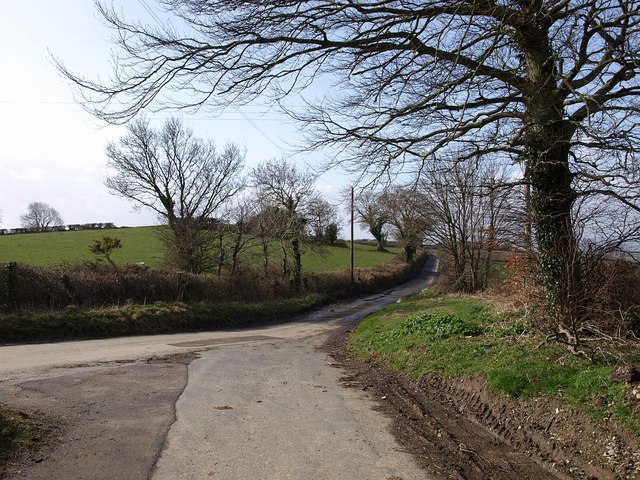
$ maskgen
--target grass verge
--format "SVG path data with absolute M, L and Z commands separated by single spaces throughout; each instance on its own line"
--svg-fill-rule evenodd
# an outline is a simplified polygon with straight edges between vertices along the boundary
M 40 443 L 41 432 L 41 428 L 39 424 L 26 414 L 14 411 L 6 408 L 0 407 L 0 478 L 2 478 L 8 461 L 15 452 L 24 449 L 31 449 Z
M 178 303 L 158 302 L 146 305 L 129 305 L 91 309 L 80 309 L 71 307 L 61 311 L 27 312 L 7 313 L 0 315 L 1 342 L 6 343 L 25 341 L 40 341 L 59 340 L 67 338 L 89 338 L 143 334 L 154 334 L 205 329 L 231 327 L 258 321 L 266 321 L 307 311 L 322 304 L 325 300 L 324 296 L 316 294 L 306 296 L 261 303 L 228 302 L 215 304 L 197 303 Z
M 349 339 L 349 349 L 360 359 L 382 361 L 392 368 L 418 380 L 427 375 L 434 374 L 446 377 L 477 376 L 484 378 L 490 388 L 515 398 L 556 397 L 578 410 L 588 413 L 595 419 L 612 418 L 636 433 L 640 433 L 640 419 L 626 398 L 626 385 L 611 380 L 609 376 L 614 366 L 606 361 L 594 364 L 569 354 L 566 349 L 554 344 L 541 345 L 543 339 L 520 320 L 516 312 L 497 312 L 488 301 L 480 298 L 445 295 L 430 291 L 390 306 L 364 320 Z M 639 348 L 617 353 L 625 356 L 625 360 L 637 364 L 640 360 Z

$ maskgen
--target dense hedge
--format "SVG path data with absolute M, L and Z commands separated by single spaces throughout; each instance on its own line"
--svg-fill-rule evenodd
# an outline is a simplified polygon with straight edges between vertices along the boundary
M 417 274 L 426 258 L 423 253 L 413 265 L 397 260 L 377 267 L 357 270 L 352 284 L 349 271 L 309 275 L 304 278 L 304 290 L 296 293 L 288 283 L 275 277 L 266 279 L 255 276 L 230 277 L 200 276 L 176 272 L 130 267 L 116 271 L 106 269 L 29 267 L 13 263 L 0 266 L 0 303 L 4 312 L 0 316 L 0 343 L 31 341 L 47 341 L 108 336 L 163 333 L 239 326 L 251 322 L 285 318 L 317 307 L 332 300 L 384 289 L 409 279 Z
M 11 309 L 14 304 L 14 286 L 16 274 L 15 272 L 17 265 L 14 261 L 10 263 L 3 264 L 0 269 L 0 311 Z
M 355 272 L 355 282 L 351 283 L 350 271 L 342 271 L 308 275 L 303 278 L 303 292 L 296 292 L 290 283 L 276 276 L 265 278 L 255 275 L 231 276 L 196 275 L 183 272 L 153 269 L 136 266 L 130 266 L 116 270 L 105 267 L 36 267 L 13 263 L 0 265 L 0 306 L 4 311 L 39 310 L 60 310 L 70 306 L 84 308 L 163 302 L 206 303 L 234 302 L 256 303 L 279 299 L 291 298 L 300 294 L 319 293 L 337 298 L 384 289 L 413 277 L 419 269 L 425 256 L 421 256 L 416 263 L 410 264 L 397 260 L 373 268 L 359 269 Z

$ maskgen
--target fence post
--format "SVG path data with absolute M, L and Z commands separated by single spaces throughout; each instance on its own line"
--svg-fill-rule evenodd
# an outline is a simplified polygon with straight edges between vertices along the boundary
M 15 278 L 16 262 L 11 262 L 3 265 L 0 271 L 0 310 L 4 311 L 9 310 L 14 302 L 14 292 Z

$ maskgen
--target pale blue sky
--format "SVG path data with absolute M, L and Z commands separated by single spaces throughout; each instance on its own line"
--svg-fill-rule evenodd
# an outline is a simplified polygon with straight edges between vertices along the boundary
M 109 40 L 111 33 L 97 18 L 93 2 L 89 0 L 0 0 L 0 64 L 3 72 L 0 76 L 0 207 L 2 213 L 1 228 L 19 227 L 19 218 L 32 200 L 46 202 L 58 210 L 66 223 L 113 222 L 118 226 L 156 224 L 155 214 L 147 211 L 134 211 L 132 204 L 109 194 L 103 183 L 106 174 L 104 149 L 108 141 L 117 139 L 124 133 L 124 127 L 104 125 L 85 112 L 74 102 L 71 88 L 59 74 L 51 61 L 51 55 L 59 56 L 74 71 L 91 77 L 108 75 L 111 45 Z M 289 156 L 289 145 L 298 135 L 296 127 L 283 116 L 259 106 L 248 106 L 216 116 L 203 111 L 194 115 L 179 114 L 198 136 L 212 138 L 219 146 L 229 141 L 245 147 L 249 166 L 276 157 Z M 154 0 L 115 0 L 129 17 L 151 19 L 144 6 L 154 7 Z M 341 174 L 336 173 L 320 178 L 319 188 L 332 198 L 346 180 Z M 321 160 L 319 155 L 293 158 L 296 164 Z M 148 115 L 154 121 L 160 122 L 173 113 L 162 112 Z

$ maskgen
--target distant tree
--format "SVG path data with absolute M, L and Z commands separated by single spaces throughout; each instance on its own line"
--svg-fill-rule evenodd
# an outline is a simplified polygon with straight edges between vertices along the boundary
M 213 143 L 193 137 L 192 132 L 184 126 L 180 120 L 173 118 L 166 121 L 159 131 L 153 130 L 146 119 L 138 119 L 128 125 L 128 133 L 117 142 L 110 143 L 107 147 L 108 166 L 113 172 L 106 180 L 107 187 L 115 194 L 131 200 L 158 213 L 169 224 L 165 241 L 170 262 L 177 268 L 195 273 L 200 273 L 212 267 L 216 262 L 210 257 L 215 247 L 215 236 L 211 233 L 212 221 L 223 204 L 244 187 L 244 181 L 241 175 L 244 165 L 244 153 L 235 145 L 228 143 L 219 154 Z
M 271 267 L 271 260 L 273 257 L 273 240 L 278 239 L 282 241 L 286 236 L 286 230 L 287 224 L 286 213 L 279 207 L 269 203 L 269 199 L 263 198 L 259 198 L 257 215 L 252 222 L 256 231 L 260 244 L 263 269 L 264 276 L 268 275 Z M 283 270 L 283 274 L 286 275 L 288 270 L 287 249 L 284 247 Z
M 56 227 L 63 226 L 64 223 L 58 211 L 44 202 L 31 202 L 27 208 L 27 213 L 20 216 L 21 223 L 23 227 L 37 231 L 44 231 L 51 227 Z
M 392 235 L 402 248 L 406 261 L 412 262 L 416 252 L 425 237 L 425 233 L 431 222 L 424 198 L 420 192 L 413 188 L 395 187 L 385 191 L 381 197 L 381 202 L 385 210 L 391 230 Z
M 307 172 L 301 171 L 284 160 L 273 160 L 260 165 L 251 172 L 253 182 L 265 204 L 271 205 L 282 213 L 278 216 L 272 215 L 272 219 L 278 219 L 276 232 L 280 234 L 285 246 L 290 249 L 293 260 L 292 280 L 295 289 L 300 289 L 302 279 L 302 244 L 306 221 L 305 215 L 308 201 L 314 197 L 315 192 L 314 188 L 315 176 Z
M 330 234 L 329 229 L 332 226 L 337 228 L 337 208 L 319 195 L 317 195 L 309 200 L 305 210 L 306 214 L 307 226 L 311 235 L 315 238 L 316 242 L 321 243 L 335 243 L 337 236 L 337 231 L 332 230 Z
M 338 236 L 340 228 L 337 223 L 333 222 L 328 225 L 325 230 L 324 235 L 324 242 L 327 244 L 332 245 L 336 243 L 338 239 Z
M 260 205 L 255 202 L 255 196 L 245 193 L 235 197 L 225 210 L 223 228 L 224 240 L 222 245 L 226 252 L 224 255 L 220 255 L 228 264 L 228 270 L 231 275 L 238 275 L 241 271 L 242 262 L 244 257 L 254 250 L 254 245 L 256 241 L 261 239 L 260 218 L 259 219 Z
M 385 226 L 388 222 L 388 212 L 382 201 L 382 193 L 377 192 L 370 190 L 364 190 L 355 197 L 355 211 L 360 224 L 364 227 L 367 228 L 376 241 L 377 244 L 376 251 L 385 251 L 385 241 L 386 237 Z

